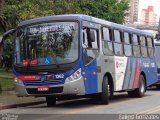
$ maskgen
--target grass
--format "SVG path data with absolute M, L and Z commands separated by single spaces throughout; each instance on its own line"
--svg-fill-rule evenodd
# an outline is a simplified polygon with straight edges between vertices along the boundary
M 3 69 L 0 69 L 0 75 L 11 75 L 9 76 L 13 75 L 11 71 L 7 71 Z
M 0 82 L 2 89 L 3 90 L 12 89 L 13 87 L 13 81 L 14 83 L 13 79 L 1 78 L 0 77 Z

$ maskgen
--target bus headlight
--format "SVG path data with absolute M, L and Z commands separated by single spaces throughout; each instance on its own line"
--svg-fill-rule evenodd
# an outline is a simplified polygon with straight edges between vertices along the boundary
M 23 84 L 23 82 L 19 79 L 16 77 L 15 76 L 14 81 L 15 83 L 19 84 Z
M 80 78 L 81 76 L 81 68 L 79 69 L 69 77 L 67 78 L 66 82 L 70 82 Z

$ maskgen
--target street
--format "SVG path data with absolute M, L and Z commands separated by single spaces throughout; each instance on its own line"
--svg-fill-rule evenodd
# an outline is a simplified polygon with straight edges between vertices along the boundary
M 56 106 L 54 107 L 47 107 L 46 103 L 42 104 L 29 106 L 25 107 L 17 107 L 17 108 L 1 110 L 0 114 L 7 114 L 5 113 L 12 114 L 16 114 L 14 115 L 20 114 L 22 115 L 24 120 L 30 119 L 31 120 L 33 119 L 38 120 L 48 120 L 69 118 L 69 119 L 74 116 L 79 115 L 92 114 L 93 116 L 98 117 L 102 117 L 102 116 L 97 114 L 104 114 L 102 115 L 109 114 L 155 114 L 160 113 L 160 95 L 159 90 L 155 89 L 152 89 L 148 90 L 143 98 L 131 98 L 127 96 L 127 93 L 117 93 L 114 98 L 115 99 L 111 100 L 109 105 L 101 105 L 94 101 L 88 98 L 85 98 L 76 100 L 62 101 L 58 102 Z

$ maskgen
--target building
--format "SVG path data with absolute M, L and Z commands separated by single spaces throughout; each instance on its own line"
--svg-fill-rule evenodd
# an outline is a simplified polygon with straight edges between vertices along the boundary
M 126 11 L 127 16 L 126 14 L 125 20 L 125 24 L 133 24 L 138 21 L 138 12 L 139 4 L 139 0 L 129 0 L 129 9 L 130 10 Z
M 140 23 L 143 25 L 157 25 L 157 15 L 154 11 L 154 7 L 152 6 L 148 6 L 148 8 L 146 9 L 142 9 L 140 19 Z

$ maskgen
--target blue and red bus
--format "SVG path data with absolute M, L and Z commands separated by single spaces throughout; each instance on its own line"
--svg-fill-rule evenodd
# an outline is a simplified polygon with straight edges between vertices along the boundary
M 142 97 L 145 93 L 147 87 L 153 84 L 157 81 L 157 71 L 154 53 L 154 46 L 153 35 L 149 33 L 122 25 L 85 15 L 59 15 L 37 18 L 23 21 L 11 32 L 15 32 L 14 53 L 14 57 L 13 72 L 15 76 L 14 82 L 15 84 L 15 91 L 17 96 L 25 96 L 46 97 L 47 106 L 55 105 L 57 100 L 58 100 L 65 96 L 93 96 L 104 104 L 108 104 L 109 98 L 113 98 L 114 92 L 128 92 L 128 96 Z

